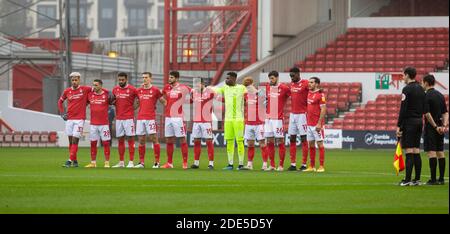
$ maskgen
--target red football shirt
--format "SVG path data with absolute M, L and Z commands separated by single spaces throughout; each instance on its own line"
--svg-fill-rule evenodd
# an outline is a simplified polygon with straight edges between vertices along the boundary
M 86 110 L 88 98 L 89 93 L 92 91 L 92 88 L 87 86 L 80 86 L 76 89 L 73 89 L 72 87 L 65 89 L 63 93 L 58 102 L 58 107 L 60 112 L 62 113 L 64 112 L 63 103 L 66 99 L 68 100 L 67 113 L 69 120 L 86 120 Z
M 102 93 L 98 94 L 94 92 L 91 92 L 88 96 L 88 100 L 90 105 L 91 119 L 91 125 L 109 125 L 108 113 L 109 103 L 109 93 L 104 91 Z
M 244 95 L 245 103 L 245 113 L 244 111 L 245 119 L 245 124 L 248 125 L 259 125 L 264 123 L 264 120 L 265 112 L 263 108 L 259 108 L 262 106 L 259 104 L 264 102 L 263 98 L 258 95 L 258 93 L 251 93 L 249 92 Z
M 320 117 L 321 107 L 322 105 L 326 105 L 326 101 L 325 94 L 318 90 L 314 92 L 309 91 L 308 95 L 307 104 L 308 102 L 307 111 L 307 125 L 310 126 L 316 126 L 318 123 Z M 324 121 L 324 119 L 322 123 L 323 125 Z
M 116 120 L 123 120 L 134 119 L 134 102 L 137 96 L 137 93 L 136 88 L 131 85 L 128 84 L 123 88 L 119 86 L 114 87 L 113 92 L 114 95 L 116 99 L 116 104 L 115 102 L 116 110 Z
M 137 95 L 139 99 L 139 110 L 137 118 L 139 120 L 155 120 L 156 116 L 156 106 L 157 102 L 161 97 L 162 95 L 161 91 L 155 86 L 153 86 L 147 89 L 142 87 L 137 89 Z
M 284 114 L 284 112 L 283 112 L 285 104 L 287 100 L 291 94 L 290 88 L 286 85 L 285 84 L 281 84 L 277 86 L 267 86 L 266 90 L 267 102 L 267 114 L 266 118 L 271 119 L 276 119 L 283 120 Z
M 307 109 L 307 100 L 309 91 L 308 86 L 309 81 L 305 79 L 295 83 L 291 83 L 291 106 L 292 104 L 291 112 L 294 114 L 302 114 L 306 113 Z
M 165 108 L 165 116 L 168 117 L 179 117 L 183 118 L 183 109 L 182 107 L 185 101 L 187 96 L 189 96 L 191 92 L 191 88 L 185 85 L 179 83 L 174 86 L 173 86 L 169 84 L 165 86 L 163 90 L 163 94 L 166 98 L 167 102 L 167 104 Z
M 194 110 L 193 117 L 195 123 L 210 123 L 212 120 L 212 108 L 214 96 L 214 93 L 211 92 L 207 90 L 200 92 L 194 89 L 192 92 L 193 106 Z

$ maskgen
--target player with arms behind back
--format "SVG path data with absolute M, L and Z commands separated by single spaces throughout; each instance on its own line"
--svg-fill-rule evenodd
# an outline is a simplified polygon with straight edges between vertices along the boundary
M 309 78 L 309 87 L 307 112 L 307 122 L 308 128 L 307 135 L 307 139 L 309 143 L 310 153 L 310 166 L 304 171 L 307 172 L 325 172 L 324 165 L 325 151 L 323 142 L 324 140 L 324 130 L 323 128 L 325 120 L 326 110 L 326 101 L 325 94 L 321 92 L 320 87 L 320 79 L 316 77 Z M 319 149 L 319 153 L 320 167 L 316 170 L 315 166 L 316 142 Z
M 110 161 L 110 141 L 111 139 L 109 125 L 108 112 L 110 101 L 109 92 L 101 89 L 103 84 L 102 80 L 97 79 L 93 81 L 93 91 L 88 96 L 88 102 L 90 106 L 91 118 L 90 134 L 91 148 L 91 163 L 84 167 L 89 168 L 95 168 L 96 166 L 97 146 L 98 142 L 101 138 L 104 149 L 105 160 L 104 165 L 105 168 L 110 168 L 109 159 Z
M 291 171 L 296 171 L 296 165 L 297 135 L 300 135 L 302 150 L 302 165 L 299 170 L 306 170 L 306 165 L 308 152 L 307 131 L 307 122 L 306 118 L 307 104 L 307 99 L 309 90 L 308 85 L 309 83 L 307 79 L 300 79 L 300 72 L 299 68 L 293 68 L 290 70 L 291 84 L 291 112 L 289 120 L 288 134 L 290 135 L 290 155 L 291 165 L 288 170 Z
M 285 158 L 286 149 L 285 148 L 283 120 L 284 118 L 284 107 L 288 98 L 291 94 L 291 90 L 287 85 L 283 84 L 279 84 L 279 74 L 277 71 L 273 71 L 268 74 L 270 83 L 266 90 L 267 104 L 267 112 L 264 129 L 267 142 L 268 152 L 270 160 L 270 166 L 266 171 L 271 171 L 275 170 L 275 144 L 278 144 L 279 150 L 279 159 L 280 157 L 279 165 L 276 171 L 284 171 L 283 166 Z
M 267 152 L 264 135 L 264 122 L 265 110 L 262 106 L 265 97 L 254 87 L 253 82 L 254 82 L 252 77 L 246 77 L 243 81 L 243 85 L 247 88 L 247 92 L 244 96 L 245 102 L 245 131 L 244 136 L 247 141 L 248 149 L 248 160 L 246 169 L 253 170 L 253 161 L 255 153 L 255 140 L 258 141 L 261 152 L 263 163 L 262 170 L 267 169 L 267 163 L 268 159 Z
M 58 108 L 62 118 L 66 121 L 65 131 L 68 136 L 69 142 L 69 150 L 70 154 L 69 158 L 63 166 L 64 167 L 78 167 L 77 155 L 78 149 L 78 143 L 83 131 L 84 124 L 86 117 L 86 110 L 88 98 L 89 93 L 92 91 L 92 88 L 87 86 L 80 86 L 80 82 L 81 74 L 77 72 L 73 72 L 70 74 L 71 82 L 71 87 L 65 89 L 63 93 L 58 102 Z M 67 110 L 67 114 L 64 110 L 63 104 L 66 99 L 68 103 Z
M 118 73 L 118 86 L 114 87 L 112 92 L 114 99 L 113 104 L 115 104 L 116 110 L 116 136 L 118 139 L 119 163 L 112 168 L 124 168 L 125 141 L 125 137 L 128 141 L 129 153 L 129 162 L 127 168 L 134 168 L 134 162 L 135 142 L 134 140 L 135 134 L 134 109 L 135 100 L 137 97 L 137 93 L 136 88 L 128 83 L 128 77 L 126 73 Z
M 214 169 L 214 147 L 213 143 L 212 122 L 212 109 L 214 94 L 210 89 L 206 89 L 205 86 L 204 80 L 200 78 L 198 82 L 192 91 L 193 106 L 194 110 L 193 116 L 194 120 L 192 131 L 192 138 L 194 138 L 194 164 L 190 167 L 193 169 L 198 169 L 201 152 L 201 140 L 205 139 L 207 147 L 208 156 L 209 162 L 208 169 Z
M 173 160 L 174 144 L 177 137 L 180 140 L 183 163 L 183 169 L 188 169 L 187 160 L 188 162 L 188 147 L 186 139 L 186 130 L 183 117 L 184 116 L 183 109 L 183 105 L 187 97 L 189 97 L 191 92 L 191 88 L 185 85 L 179 83 L 180 73 L 177 71 L 172 71 L 169 75 L 168 84 L 164 87 L 163 91 L 163 95 L 167 103 L 165 110 L 165 134 L 167 145 L 167 152 L 168 160 L 166 164 L 162 168 L 168 169 L 173 168 Z
M 134 168 L 144 168 L 145 162 L 146 140 L 146 135 L 149 135 L 150 139 L 153 143 L 154 154 L 155 160 L 153 168 L 160 168 L 160 146 L 157 134 L 156 115 L 156 106 L 158 99 L 163 105 L 166 101 L 162 98 L 162 94 L 160 90 L 155 86 L 151 82 L 152 78 L 152 74 L 149 72 L 143 72 L 142 75 L 143 82 L 143 86 L 137 89 L 137 93 L 139 101 L 139 110 L 137 118 L 137 124 L 136 133 L 138 137 L 139 141 L 139 157 L 140 163 Z

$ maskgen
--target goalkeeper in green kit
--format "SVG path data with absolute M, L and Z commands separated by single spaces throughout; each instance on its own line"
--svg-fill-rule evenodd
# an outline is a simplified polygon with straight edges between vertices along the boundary
M 244 95 L 248 90 L 242 85 L 236 84 L 237 76 L 236 72 L 228 72 L 226 80 L 226 85 L 219 88 L 211 88 L 215 93 L 223 96 L 225 100 L 225 114 L 224 135 L 227 147 L 228 163 L 229 165 L 223 169 L 226 170 L 233 170 L 234 168 L 233 164 L 235 145 L 235 140 L 236 140 L 238 149 L 239 163 L 237 170 L 244 170 L 244 156 L 245 152 L 244 145 Z

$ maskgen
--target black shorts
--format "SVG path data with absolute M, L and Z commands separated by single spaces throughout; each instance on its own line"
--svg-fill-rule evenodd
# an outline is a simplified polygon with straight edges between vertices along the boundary
M 444 151 L 444 135 L 439 134 L 432 126 L 427 125 L 424 130 L 424 150 L 425 152 L 434 151 L 439 152 Z
M 401 129 L 403 133 L 402 134 L 401 143 L 403 148 L 420 148 L 420 142 L 422 134 L 423 124 L 422 119 L 418 119 L 420 120 L 415 120 L 405 121 L 402 128 Z

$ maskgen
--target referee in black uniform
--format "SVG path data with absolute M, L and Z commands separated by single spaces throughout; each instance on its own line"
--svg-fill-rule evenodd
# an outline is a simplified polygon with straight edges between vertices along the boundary
M 415 68 L 411 67 L 404 68 L 404 74 L 403 79 L 406 85 L 402 91 L 402 99 L 397 128 L 397 137 L 401 137 L 401 143 L 406 152 L 406 174 L 405 179 L 398 184 L 401 186 L 416 186 L 421 184 L 420 180 L 422 164 L 420 153 L 420 143 L 423 126 L 423 120 L 425 97 L 425 93 L 421 85 L 415 79 L 417 73 Z M 413 166 L 415 170 L 415 179 L 411 181 Z
M 425 111 L 426 122 L 424 130 L 424 149 L 429 158 L 429 162 L 431 175 L 431 179 L 425 184 L 430 185 L 444 185 L 445 160 L 444 149 L 444 134 L 448 126 L 448 112 L 444 96 L 438 91 L 434 89 L 435 81 L 435 77 L 432 75 L 426 75 L 422 81 L 422 85 L 426 92 L 425 103 Z M 439 161 L 439 171 L 440 175 L 438 180 L 436 180 L 436 169 Z

